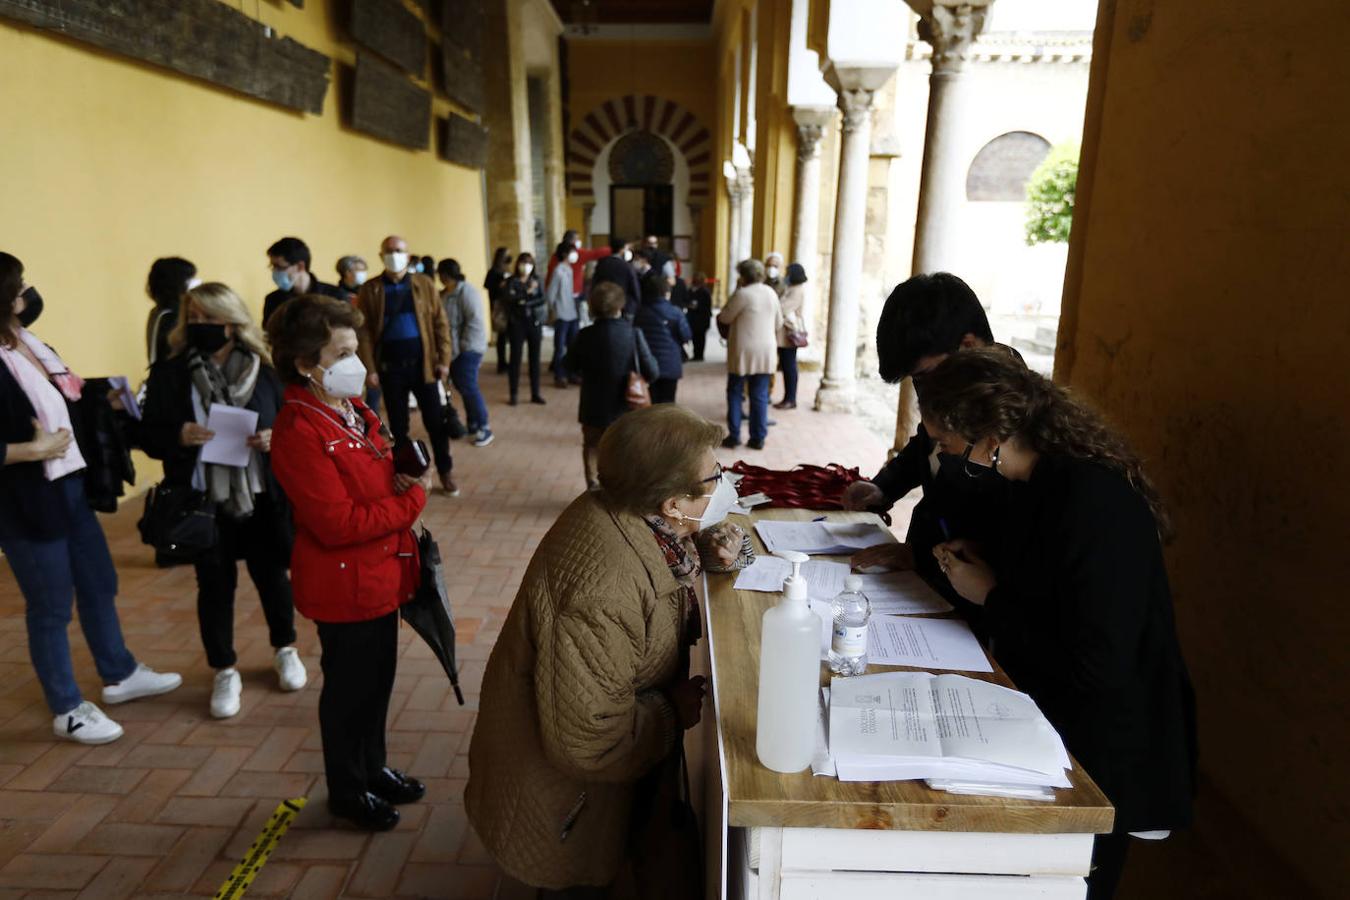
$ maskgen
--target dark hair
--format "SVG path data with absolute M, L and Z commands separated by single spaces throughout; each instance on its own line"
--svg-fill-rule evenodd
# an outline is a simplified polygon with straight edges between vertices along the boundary
M 565 261 L 568 254 L 575 249 L 574 245 L 565 241 L 559 244 L 555 251 L 555 256 L 559 262 Z
M 437 263 L 434 257 L 430 256 L 423 256 L 419 259 L 422 265 L 423 272 L 429 275 L 437 271 Z
M 15 306 L 23 284 L 24 267 L 20 260 L 7 252 L 0 252 L 0 346 L 13 347 L 15 340 L 13 328 L 16 319 Z
M 946 272 L 916 275 L 897 285 L 888 297 L 878 320 L 877 343 L 879 373 L 886 382 L 896 382 L 911 374 L 921 357 L 955 352 L 967 332 L 988 343 L 994 342 L 986 314 L 973 290 L 961 278 Z
M 1002 441 L 1014 437 L 1039 454 L 1094 461 L 1119 474 L 1144 498 L 1152 512 L 1161 540 L 1170 540 L 1174 531 L 1158 491 L 1144 472 L 1142 462 L 1122 435 L 1115 431 L 1101 415 L 1067 389 L 1034 372 L 1004 346 L 996 345 L 986 348 L 972 348 L 953 353 L 924 377 L 919 402 L 923 416 L 972 444 L 989 437 Z
M 283 237 L 268 248 L 267 253 L 269 257 L 277 256 L 286 260 L 288 264 L 293 265 L 299 263 L 304 263 L 307 272 L 312 268 L 312 259 L 309 247 L 301 240 L 295 237 Z
M 808 279 L 804 267 L 798 263 L 792 263 L 787 266 L 786 273 L 786 278 L 789 285 L 796 285 L 806 283 Z
M 281 380 L 294 384 L 307 384 L 307 378 L 297 369 L 297 362 L 312 366 L 317 365 L 322 348 L 328 344 L 335 329 L 344 328 L 358 330 L 363 321 L 362 313 L 350 303 L 321 295 L 307 294 L 289 300 L 276 311 L 267 322 L 268 339 L 271 345 L 273 365 Z
M 491 268 L 496 269 L 509 263 L 511 258 L 507 247 L 501 246 L 494 251 L 492 264 Z
M 436 274 L 448 280 L 460 281 L 464 280 L 460 264 L 454 258 L 445 258 L 440 261 L 436 269 Z
M 623 289 L 612 282 L 602 282 L 592 286 L 587 301 L 589 310 L 593 319 L 612 318 L 624 309 L 626 302 L 626 296 Z
M 575 241 L 579 238 L 578 232 L 574 229 L 566 229 L 562 238 L 562 243 L 571 243 Z
M 626 242 L 623 238 L 617 235 L 611 235 L 609 241 L 609 246 L 612 252 L 618 252 L 625 248 Z
M 194 264 L 185 259 L 177 257 L 168 257 L 155 260 L 149 271 L 146 286 L 147 293 L 159 308 L 166 309 L 177 309 L 191 279 L 197 275 L 197 269 Z
M 654 268 L 641 280 L 641 293 L 643 302 L 656 302 L 670 295 L 671 287 L 663 274 Z
M 517 269 L 524 262 L 528 262 L 533 265 L 535 261 L 531 253 L 521 251 L 523 252 L 518 253 L 515 259 L 515 264 Z

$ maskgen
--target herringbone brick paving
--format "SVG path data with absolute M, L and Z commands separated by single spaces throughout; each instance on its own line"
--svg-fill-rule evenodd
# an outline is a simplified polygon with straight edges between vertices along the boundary
M 506 407 L 506 388 L 489 355 L 482 379 L 498 440 L 486 449 L 455 442 L 455 474 L 463 496 L 432 498 L 425 519 L 441 543 L 457 615 L 459 660 L 468 705 L 458 708 L 438 663 L 410 631 L 404 628 L 389 730 L 390 762 L 427 782 L 426 801 L 402 808 L 403 820 L 394 832 L 372 836 L 336 823 L 326 814 L 317 714 L 319 645 L 312 624 L 297 615 L 298 647 L 311 676 L 308 687 L 291 695 L 277 691 L 265 624 L 250 581 L 242 576 L 236 604 L 236 641 L 244 683 L 243 710 L 231 720 L 215 721 L 206 714 L 212 679 L 197 634 L 193 570 L 158 570 L 134 531 L 140 500 L 103 519 L 121 579 L 119 606 L 128 643 L 139 658 L 158 669 L 183 672 L 185 682 L 178 692 L 109 709 L 127 731 L 121 741 L 95 748 L 57 742 L 28 658 L 21 597 L 8 568 L 0 574 L 0 898 L 212 896 L 282 799 L 308 795 L 309 803 L 252 886 L 248 896 L 509 898 L 532 896 L 532 892 L 501 877 L 467 823 L 461 799 L 468 772 L 467 753 L 484 665 L 534 548 L 559 513 L 583 488 L 576 390 L 544 389 L 549 405 Z M 765 451 L 718 451 L 725 464 L 738 458 L 782 469 L 798 462 L 837 462 L 871 472 L 883 461 L 888 442 L 848 416 L 809 411 L 818 378 L 803 372 L 799 410 L 778 412 Z M 679 401 L 717 421 L 724 421 L 724 364 L 712 361 L 687 366 Z M 97 677 L 76 624 L 70 636 L 81 685 L 97 703 Z

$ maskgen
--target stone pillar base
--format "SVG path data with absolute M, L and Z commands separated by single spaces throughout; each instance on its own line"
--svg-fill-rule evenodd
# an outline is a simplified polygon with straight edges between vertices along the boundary
M 822 381 L 815 398 L 813 407 L 816 411 L 833 412 L 853 412 L 854 406 L 856 385 L 855 381 L 840 382 L 827 378 Z

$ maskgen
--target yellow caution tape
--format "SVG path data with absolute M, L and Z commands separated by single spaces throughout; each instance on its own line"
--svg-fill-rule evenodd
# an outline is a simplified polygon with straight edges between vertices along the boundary
M 283 801 L 272 814 L 245 856 L 236 866 L 229 877 L 215 895 L 215 900 L 236 900 L 243 897 L 281 839 L 307 801 L 306 796 Z

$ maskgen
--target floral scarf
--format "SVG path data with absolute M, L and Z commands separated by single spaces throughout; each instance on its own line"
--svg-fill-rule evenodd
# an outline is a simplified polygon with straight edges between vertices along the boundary
M 696 592 L 694 586 L 696 578 L 701 574 L 701 565 L 691 537 L 680 538 L 662 516 L 653 515 L 644 517 L 664 555 L 671 572 L 682 589 L 684 611 L 682 624 L 685 646 L 693 646 L 701 637 L 701 620 Z

